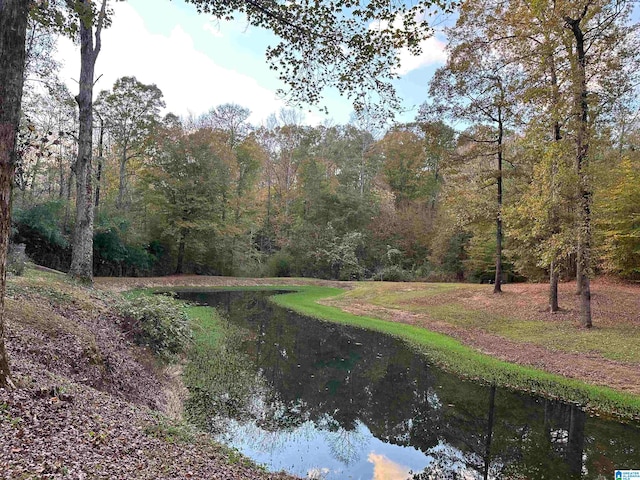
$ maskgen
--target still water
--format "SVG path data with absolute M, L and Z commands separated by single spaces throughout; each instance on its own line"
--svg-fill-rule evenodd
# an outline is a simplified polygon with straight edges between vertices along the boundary
M 205 413 L 208 427 L 219 439 L 273 471 L 284 470 L 300 476 L 330 480 L 479 479 L 613 479 L 615 469 L 640 469 L 640 424 L 622 424 L 588 416 L 574 406 L 465 381 L 436 368 L 402 342 L 386 335 L 309 319 L 271 304 L 265 292 L 180 292 L 180 298 L 217 307 L 227 322 L 242 328 L 241 347 L 256 383 L 253 388 L 245 391 L 243 401 L 233 400 L 227 389 L 220 389 L 222 398 L 214 405 L 234 405 L 234 408 L 214 408 Z

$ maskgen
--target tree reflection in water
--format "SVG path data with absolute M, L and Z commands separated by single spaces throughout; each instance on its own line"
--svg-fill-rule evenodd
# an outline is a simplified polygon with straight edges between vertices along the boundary
M 230 323 L 246 330 L 239 343 L 252 373 L 239 375 L 265 384 L 266 388 L 248 388 L 254 396 L 243 413 L 226 420 L 226 441 L 275 469 L 283 468 L 304 475 L 310 471 L 321 472 L 324 478 L 373 478 L 382 474 L 403 476 L 412 468 L 412 479 L 482 479 L 505 478 L 586 479 L 612 476 L 614 468 L 631 469 L 640 467 L 640 429 L 637 424 L 625 425 L 588 417 L 577 407 L 463 381 L 434 367 L 400 341 L 383 335 L 304 318 L 267 303 L 264 293 L 251 292 L 181 293 L 182 298 L 219 306 Z M 207 413 L 210 421 L 216 415 L 213 410 Z

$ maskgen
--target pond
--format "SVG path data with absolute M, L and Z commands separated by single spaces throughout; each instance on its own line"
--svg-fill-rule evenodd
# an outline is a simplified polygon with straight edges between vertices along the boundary
M 640 425 L 618 423 L 588 416 L 575 406 L 465 381 L 434 367 L 403 342 L 382 334 L 315 320 L 292 313 L 269 302 L 267 296 L 274 292 L 181 292 L 178 297 L 217 307 L 229 324 L 243 328 L 242 349 L 256 384 L 238 408 L 206 412 L 208 428 L 222 441 L 273 471 L 284 470 L 303 477 L 328 479 L 397 480 L 411 479 L 613 479 L 615 469 L 640 469 Z

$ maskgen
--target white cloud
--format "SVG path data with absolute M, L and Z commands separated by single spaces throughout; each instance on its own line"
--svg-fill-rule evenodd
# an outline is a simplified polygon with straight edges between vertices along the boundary
M 163 91 L 168 111 L 182 115 L 192 112 L 197 115 L 223 103 L 237 103 L 252 109 L 251 121 L 258 123 L 271 113 L 279 110 L 284 104 L 272 91 L 261 86 L 255 79 L 218 65 L 208 56 L 196 50 L 191 36 L 179 25 L 175 26 L 168 37 L 150 33 L 147 29 L 141 16 L 127 3 L 119 2 L 114 4 L 115 13 L 112 27 L 103 31 L 102 49 L 96 63 L 96 79 L 101 75 L 94 92 L 111 88 L 116 79 L 126 75 L 135 76 L 143 83 L 154 83 Z M 79 48 L 67 39 L 60 39 L 57 57 L 65 63 L 60 76 L 68 82 L 73 94 L 78 90 L 77 81 L 80 69 Z
M 427 66 L 445 63 L 447 58 L 446 47 L 446 43 L 440 40 L 435 35 L 420 42 L 420 46 L 422 51 L 420 55 L 414 55 L 406 48 L 401 49 L 397 54 L 400 61 L 400 66 L 394 71 L 400 75 L 404 75 L 414 70 Z M 371 23 L 369 28 L 377 31 L 389 28 L 389 22 L 385 20 L 378 20 Z M 398 15 L 393 22 L 393 28 L 399 30 L 403 29 L 403 15 Z M 420 20 L 417 16 L 415 20 Z
M 447 58 L 446 47 L 446 43 L 433 36 L 421 42 L 420 45 L 422 50 L 421 54 L 416 56 L 411 54 L 407 49 L 403 49 L 399 52 L 400 66 L 396 72 L 402 75 L 419 68 L 436 64 L 442 64 L 446 62 Z
M 391 460 L 384 455 L 371 452 L 368 456 L 368 462 L 373 463 L 374 465 L 373 480 L 402 480 L 408 478 L 410 475 L 410 470 L 409 468 Z

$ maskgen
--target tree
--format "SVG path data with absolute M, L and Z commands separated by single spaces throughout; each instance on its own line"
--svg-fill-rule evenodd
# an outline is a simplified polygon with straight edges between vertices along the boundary
M 25 41 L 30 2 L 22 0 L 6 0 L 0 3 L 0 71 L 0 387 L 11 386 L 9 361 L 4 342 L 5 316 L 6 264 L 11 226 L 11 200 L 16 161 L 16 138 L 19 122 L 25 63 Z
M 160 109 L 165 106 L 161 91 L 155 84 L 147 85 L 140 82 L 134 77 L 123 77 L 115 81 L 111 92 L 101 91 L 96 102 L 101 104 L 101 118 L 106 119 L 108 128 L 119 149 L 119 181 L 118 196 L 116 202 L 117 210 L 125 207 L 125 195 L 127 184 L 127 164 L 132 158 L 142 155 L 145 143 L 159 119 Z
M 485 0 L 474 5 L 483 13 L 475 16 L 483 25 L 485 36 L 484 43 L 501 54 L 504 63 L 518 66 L 520 73 L 519 92 L 521 109 L 517 145 L 520 173 L 525 172 L 529 182 L 522 197 L 518 199 L 518 186 L 513 190 L 511 198 L 516 200 L 517 207 L 505 210 L 505 220 L 511 214 L 509 225 L 516 230 L 506 232 L 511 247 L 511 255 L 522 269 L 523 274 L 542 268 L 549 270 L 549 302 L 551 311 L 558 311 L 557 287 L 561 263 L 570 252 L 562 242 L 569 236 L 567 230 L 572 230 L 571 223 L 562 223 L 562 209 L 563 195 L 562 186 L 568 179 L 559 177 L 567 158 L 566 120 L 568 113 L 568 103 L 565 97 L 568 81 L 563 68 L 567 63 L 562 47 L 562 38 L 566 34 L 554 19 L 552 11 L 545 2 L 538 2 L 534 5 L 524 0 L 514 0 L 507 2 Z M 544 163 L 545 167 L 537 168 L 536 162 Z
M 183 273 L 185 259 L 190 247 L 206 239 L 207 244 L 220 228 L 222 220 L 221 213 L 223 206 L 223 191 L 228 181 L 226 165 L 232 154 L 223 137 L 207 129 L 200 129 L 190 133 L 184 131 L 181 125 L 169 125 L 165 120 L 165 124 L 158 134 L 155 150 L 152 154 L 145 171 L 146 196 L 149 207 L 149 215 L 156 218 L 155 226 L 161 228 L 158 234 L 173 241 L 177 251 L 176 274 Z
M 575 135 L 575 168 L 578 179 L 577 196 L 578 221 L 577 226 L 577 282 L 580 295 L 581 323 L 586 328 L 592 327 L 590 278 L 592 274 L 592 216 L 593 188 L 590 171 L 591 145 L 596 121 L 620 98 L 624 98 L 624 92 L 632 87 L 637 76 L 638 58 L 635 35 L 636 27 L 628 25 L 632 2 L 626 0 L 563 2 L 553 7 L 556 19 L 566 27 L 571 34 L 564 44 L 570 64 L 572 104 L 571 125 Z
M 243 141 L 247 137 L 251 130 L 251 125 L 247 122 L 251 113 L 249 109 L 236 104 L 230 104 L 228 103 L 215 107 L 201 117 L 198 123 L 200 126 L 207 127 L 211 129 L 224 131 L 228 136 L 228 145 L 233 148 Z
M 384 138 L 380 141 L 378 146 L 381 150 L 384 158 L 383 173 L 396 198 L 396 204 L 400 206 L 409 202 L 425 196 L 428 185 L 428 181 L 432 174 L 426 167 L 424 147 L 422 139 L 417 135 L 409 130 L 400 128 L 396 128 L 386 134 Z
M 501 293 L 502 269 L 503 220 L 502 215 L 503 193 L 503 168 L 505 135 L 507 126 L 514 121 L 515 92 L 514 87 L 517 83 L 519 71 L 502 56 L 500 51 L 487 42 L 486 17 L 494 15 L 504 6 L 498 5 L 495 10 L 485 9 L 486 5 L 482 2 L 464 2 L 461 8 L 460 15 L 455 27 L 449 30 L 450 42 L 448 48 L 450 53 L 446 65 L 437 71 L 430 85 L 430 93 L 433 98 L 437 98 L 433 105 L 423 105 L 423 112 L 430 110 L 439 115 L 443 114 L 455 119 L 492 126 L 474 130 L 482 136 L 470 135 L 471 129 L 462 135 L 469 140 L 485 147 L 479 151 L 472 148 L 467 150 L 473 156 L 476 152 L 481 156 L 494 155 L 496 162 L 493 174 L 496 187 L 495 208 L 496 243 L 494 293 Z
M 288 92 L 282 92 L 292 104 L 318 104 L 325 88 L 332 86 L 353 102 L 357 112 L 368 108 L 379 113 L 388 113 L 399 104 L 390 81 L 398 76 L 393 68 L 399 66 L 398 48 L 408 48 L 411 53 L 420 53 L 420 41 L 432 35 L 433 30 L 429 23 L 430 9 L 449 8 L 454 3 L 447 0 L 426 0 L 413 3 L 399 3 L 339 0 L 326 0 L 314 2 L 274 2 L 235 0 L 230 1 L 210 0 L 186 0 L 196 6 L 199 11 L 221 19 L 231 19 L 237 13 L 244 14 L 249 24 L 272 30 L 281 39 L 278 44 L 267 48 L 266 57 L 271 67 L 290 88 Z M 380 101 L 376 106 L 370 102 L 372 94 Z
M 91 283 L 93 279 L 93 234 L 94 210 L 92 161 L 93 149 L 93 92 L 95 63 L 101 48 L 101 32 L 107 20 L 106 15 L 107 0 L 102 0 L 100 11 L 95 11 L 93 3 L 89 0 L 78 0 L 75 6 L 79 16 L 79 25 L 81 52 L 81 68 L 79 86 L 79 94 L 75 97 L 79 107 L 78 156 L 73 168 L 76 178 L 76 220 L 73 237 L 72 250 L 72 258 L 69 274 L 72 278 Z
M 597 212 L 597 224 L 604 228 L 601 234 L 604 238 L 602 242 L 602 267 L 604 271 L 622 276 L 623 278 L 636 279 L 640 277 L 640 158 L 636 152 L 631 151 L 626 154 L 615 168 L 607 171 L 607 185 L 598 191 Z

